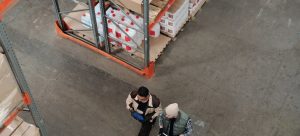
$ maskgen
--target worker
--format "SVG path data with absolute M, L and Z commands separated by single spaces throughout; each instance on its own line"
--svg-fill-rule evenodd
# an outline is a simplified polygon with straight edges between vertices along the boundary
M 180 110 L 177 103 L 173 103 L 173 104 L 168 105 L 162 113 L 160 114 L 159 119 L 159 128 L 160 126 L 159 135 L 162 136 L 190 136 L 192 131 L 192 121 L 190 117 L 184 112 Z
M 149 136 L 151 130 L 157 118 L 161 111 L 161 106 L 159 98 L 158 98 L 154 95 L 149 93 L 149 91 L 146 87 L 142 86 L 136 91 L 133 91 L 129 94 L 127 99 L 126 100 L 126 105 L 127 109 L 131 112 L 132 117 L 142 123 L 138 136 Z

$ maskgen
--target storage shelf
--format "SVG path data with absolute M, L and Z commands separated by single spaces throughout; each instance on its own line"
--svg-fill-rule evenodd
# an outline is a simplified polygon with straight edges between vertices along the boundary
M 171 40 L 171 38 L 161 34 L 159 37 L 155 38 L 150 37 L 150 61 L 151 61 L 155 62 L 159 57 L 163 51 L 166 46 L 168 45 Z M 83 24 L 73 20 L 67 17 L 65 17 L 64 20 L 69 29 L 78 30 L 82 29 L 86 29 L 83 25 Z M 94 41 L 93 34 L 93 32 L 91 31 L 79 31 L 74 33 L 78 34 L 77 35 L 90 41 Z M 85 11 L 82 11 L 78 12 L 72 12 L 67 15 L 75 19 L 80 20 L 81 16 L 85 13 Z M 73 10 L 87 9 L 87 5 L 83 3 L 78 3 Z M 136 52 L 132 54 L 142 59 L 144 58 L 144 57 L 143 53 L 137 52 Z M 140 46 L 143 48 L 143 45 Z

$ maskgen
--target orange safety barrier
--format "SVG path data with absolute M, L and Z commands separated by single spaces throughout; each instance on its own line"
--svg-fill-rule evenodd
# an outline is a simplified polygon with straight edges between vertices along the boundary
M 23 103 L 26 105 L 30 105 L 32 101 L 31 100 L 30 96 L 28 92 L 24 92 L 23 95 Z
M 163 17 L 166 12 L 170 9 L 170 7 L 174 4 L 175 0 L 169 0 L 167 4 L 164 8 L 163 11 L 160 12 L 155 19 L 154 22 L 153 21 L 150 25 L 149 23 L 149 30 L 151 30 L 154 26 L 155 24 L 160 22 L 162 17 Z
M 141 70 L 132 66 L 129 64 L 115 57 L 110 54 L 106 53 L 106 52 L 99 49 L 91 45 L 80 40 L 69 35 L 64 33 L 61 29 L 58 24 L 58 21 L 55 22 L 55 27 L 58 35 L 62 37 L 70 40 L 74 42 L 79 44 L 80 45 L 89 49 L 106 57 L 106 58 L 110 59 L 115 62 L 120 64 L 125 67 L 135 72 L 140 75 L 145 76 L 147 78 L 151 78 L 154 74 L 154 70 L 155 64 L 154 62 L 150 62 L 149 67 Z M 64 23 L 67 28 L 69 27 Z
M 19 108 L 17 109 L 11 113 L 7 119 L 5 120 L 3 124 L 4 126 L 1 130 L 0 128 L 0 132 L 1 132 L 3 128 L 9 125 L 16 117 L 16 116 L 23 110 Z M 32 101 L 31 100 L 30 95 L 26 92 L 24 92 L 23 95 L 23 101 L 24 105 L 28 105 L 27 106 L 31 104 Z
M 16 110 L 11 114 L 10 115 L 4 122 L 3 124 L 5 127 L 9 125 L 16 117 L 21 110 L 22 109 L 18 109 Z

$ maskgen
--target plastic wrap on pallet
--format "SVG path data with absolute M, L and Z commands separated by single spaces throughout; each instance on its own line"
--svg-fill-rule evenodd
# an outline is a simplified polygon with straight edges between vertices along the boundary
M 7 60 L 4 54 L 0 54 L 0 125 L 1 127 L 8 116 L 9 116 L 14 109 L 21 106 L 23 101 L 22 102 L 22 97 L 21 92 L 13 73 Z

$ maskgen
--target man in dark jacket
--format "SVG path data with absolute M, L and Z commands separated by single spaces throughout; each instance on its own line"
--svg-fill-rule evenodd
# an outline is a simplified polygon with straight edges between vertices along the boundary
M 192 131 L 192 122 L 190 117 L 184 112 L 180 110 L 179 110 L 177 102 L 172 104 L 168 105 L 162 113 L 160 114 L 159 119 L 159 124 L 160 130 L 159 132 L 160 136 L 190 136 Z
M 160 113 L 161 111 L 161 107 L 160 100 L 154 95 L 149 93 L 149 91 L 145 86 L 144 88 L 143 86 L 139 88 L 138 91 L 133 91 L 129 94 L 127 99 L 126 100 L 126 105 L 127 109 L 131 112 L 133 117 L 137 120 L 141 122 L 142 125 L 139 133 L 138 136 L 149 136 L 151 130 L 153 125 L 154 124 L 157 117 Z

